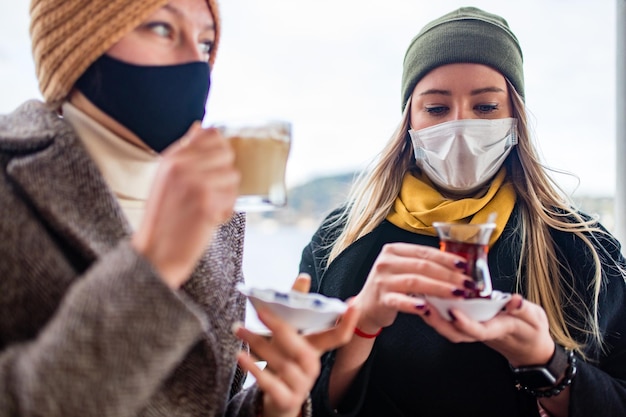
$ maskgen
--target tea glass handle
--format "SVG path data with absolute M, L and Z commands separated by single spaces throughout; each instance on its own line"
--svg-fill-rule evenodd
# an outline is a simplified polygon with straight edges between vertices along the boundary
M 492 283 L 489 269 L 488 264 L 484 259 L 477 259 L 475 265 L 475 269 L 476 277 L 478 281 L 477 283 L 480 290 L 480 296 L 486 297 L 491 295 L 492 291 Z

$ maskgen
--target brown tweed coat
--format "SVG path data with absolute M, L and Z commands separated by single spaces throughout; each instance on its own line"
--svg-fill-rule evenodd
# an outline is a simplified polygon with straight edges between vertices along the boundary
M 234 286 L 243 279 L 241 265 L 245 221 L 242 215 L 236 215 L 216 232 L 214 242 L 197 267 L 192 278 L 181 291 L 173 292 L 163 284 L 149 263 L 132 249 L 128 242 L 130 229 L 117 203 L 94 164 L 67 123 L 39 102 L 26 102 L 11 115 L 0 116 L 0 416 L 81 416 L 254 416 L 256 391 L 248 390 L 230 398 L 241 389 L 243 374 L 236 364 L 235 355 L 243 346 L 231 333 L 232 323 L 244 318 L 245 301 Z

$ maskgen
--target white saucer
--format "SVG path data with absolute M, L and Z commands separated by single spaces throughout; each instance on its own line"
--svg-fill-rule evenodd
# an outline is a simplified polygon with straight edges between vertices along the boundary
M 490 298 L 471 298 L 467 299 L 461 298 L 441 298 L 433 296 L 424 296 L 428 303 L 434 306 L 443 317 L 450 321 L 452 320 L 448 313 L 449 309 L 457 309 L 473 320 L 481 322 L 490 320 L 498 313 L 511 298 L 511 294 L 493 290 Z
M 318 332 L 334 326 L 339 316 L 347 310 L 347 304 L 339 299 L 331 298 L 315 293 L 305 293 L 294 291 L 283 292 L 267 288 L 249 287 L 242 284 L 237 289 L 247 296 L 254 308 L 264 306 L 304 334 Z M 261 334 L 269 334 L 268 329 L 263 327 L 258 329 L 251 328 L 251 330 Z

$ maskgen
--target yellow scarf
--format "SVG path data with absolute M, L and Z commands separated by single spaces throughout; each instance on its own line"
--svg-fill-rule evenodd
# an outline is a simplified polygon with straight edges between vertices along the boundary
M 415 233 L 433 236 L 437 235 L 432 223 L 438 221 L 478 224 L 487 222 L 490 215 L 496 213 L 496 227 L 490 239 L 490 247 L 494 244 L 501 234 L 513 210 L 517 198 L 513 187 L 509 182 L 505 182 L 506 170 L 503 166 L 494 178 L 486 194 L 478 198 L 462 198 L 458 200 L 452 200 L 444 197 L 437 191 L 427 177 L 418 178 L 407 172 L 404 177 L 400 192 L 387 218 L 391 223 L 405 230 Z

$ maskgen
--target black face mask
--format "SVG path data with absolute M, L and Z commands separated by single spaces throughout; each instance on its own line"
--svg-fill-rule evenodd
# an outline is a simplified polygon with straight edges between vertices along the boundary
M 141 66 L 125 63 L 104 54 L 91 65 L 77 81 L 76 86 L 93 104 L 134 133 L 145 143 L 157 152 L 161 152 L 171 144 L 184 135 L 194 121 L 204 118 L 205 107 L 210 85 L 209 63 L 199 62 L 165 66 Z

